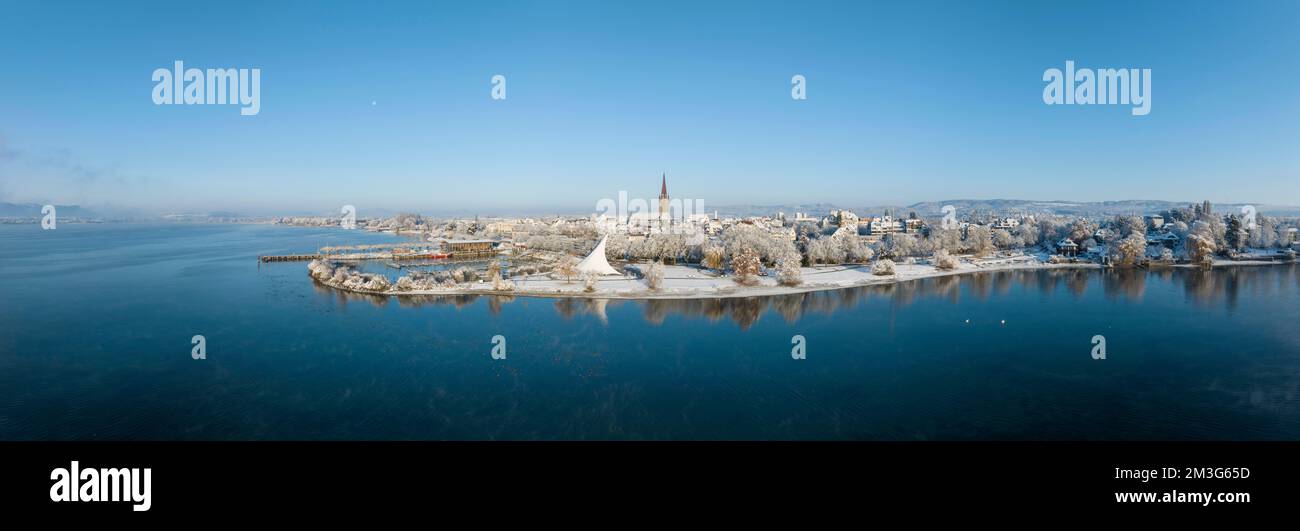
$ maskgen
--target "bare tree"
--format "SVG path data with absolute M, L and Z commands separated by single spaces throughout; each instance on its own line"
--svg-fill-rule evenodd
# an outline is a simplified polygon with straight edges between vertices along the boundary
M 579 260 L 570 255 L 564 255 L 559 261 L 555 267 L 554 272 L 564 278 L 567 283 L 571 283 L 574 278 L 578 274 L 577 267 Z

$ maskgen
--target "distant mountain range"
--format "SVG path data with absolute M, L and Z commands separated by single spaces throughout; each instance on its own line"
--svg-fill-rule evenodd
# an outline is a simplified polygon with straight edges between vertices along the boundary
M 771 215 L 781 211 L 791 218 L 797 213 L 804 213 L 813 217 L 821 217 L 836 209 L 848 209 L 860 215 L 879 215 L 887 213 L 903 218 L 913 211 L 923 217 L 940 216 L 945 205 L 955 206 L 959 216 L 979 212 L 1003 215 L 1020 214 L 1050 214 L 1070 216 L 1110 216 L 1122 214 L 1142 215 L 1162 212 L 1172 208 L 1187 207 L 1194 202 L 1151 200 L 1127 200 L 1094 202 L 997 199 L 954 199 L 901 205 L 858 206 L 825 203 L 774 205 L 733 205 L 710 207 L 706 205 L 705 213 L 739 217 Z M 214 220 L 237 221 L 270 217 L 229 212 L 146 214 L 138 210 L 107 207 L 106 211 L 94 210 L 75 205 L 56 205 L 58 216 L 64 219 L 102 220 L 110 221 L 137 220 L 206 221 Z M 38 219 L 42 216 L 40 203 L 0 203 L 0 218 Z M 443 211 L 432 215 L 437 218 L 459 217 L 471 218 L 476 215 L 509 217 L 547 215 L 540 212 L 503 212 Z M 1257 213 L 1276 216 L 1300 217 L 1300 207 L 1256 204 Z M 364 212 L 363 218 L 385 218 L 395 216 L 399 210 L 371 209 Z M 1240 212 L 1244 204 L 1217 203 L 1212 206 L 1220 213 Z M 331 213 L 297 214 L 286 212 L 273 217 L 299 215 L 331 217 Z M 569 211 L 552 213 L 585 216 L 592 212 Z
M 0 202 L 0 218 L 43 218 L 42 209 L 44 205 L 32 203 L 10 203 Z M 99 214 L 76 205 L 55 205 L 58 218 L 99 219 Z
M 889 213 L 901 217 L 913 212 L 920 216 L 940 216 L 944 206 L 951 205 L 956 208 L 958 213 L 989 212 L 1005 215 L 1010 214 L 1049 214 L 1075 216 L 1110 216 L 1123 214 L 1142 215 L 1162 212 L 1174 208 L 1187 207 L 1194 202 L 1186 202 L 1155 200 L 1128 200 L 1093 202 L 1020 200 L 1008 199 L 954 199 L 950 200 L 922 202 L 909 205 L 892 205 L 860 207 L 822 203 L 795 205 L 751 205 L 716 207 L 720 215 L 741 216 L 765 215 L 783 211 L 788 217 L 799 211 L 817 217 L 825 215 L 831 210 L 841 208 L 865 215 L 878 215 Z M 1300 207 L 1256 204 L 1257 213 L 1279 216 L 1300 216 Z M 1245 204 L 1224 203 L 1211 205 L 1219 212 L 1239 212 Z

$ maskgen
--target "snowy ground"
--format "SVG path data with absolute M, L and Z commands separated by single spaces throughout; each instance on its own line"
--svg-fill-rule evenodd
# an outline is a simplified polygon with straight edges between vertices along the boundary
M 877 276 L 870 273 L 870 264 L 810 267 L 801 268 L 803 281 L 799 286 L 779 286 L 773 276 L 759 276 L 755 284 L 748 286 L 738 285 L 732 276 L 719 276 L 710 271 L 691 266 L 666 265 L 663 283 L 658 290 L 650 290 L 643 279 L 632 277 L 606 277 L 597 281 L 594 291 L 587 291 L 584 283 L 579 279 L 568 282 L 541 275 L 513 279 L 515 287 L 513 292 L 493 291 L 490 282 L 463 284 L 453 288 L 397 292 L 391 290 L 388 295 L 510 294 L 528 296 L 627 299 L 675 299 L 762 296 L 846 288 L 976 272 L 1028 269 L 1067 268 L 1098 268 L 1094 263 L 1050 264 L 1034 256 L 988 259 L 975 262 L 963 261 L 956 270 L 942 271 L 929 264 L 898 264 L 894 275 Z

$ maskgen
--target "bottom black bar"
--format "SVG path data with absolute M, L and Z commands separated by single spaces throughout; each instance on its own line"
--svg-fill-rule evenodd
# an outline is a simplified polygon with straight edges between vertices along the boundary
M 745 511 L 872 510 L 881 512 L 972 507 L 995 510 L 1031 509 L 1184 515 L 1246 514 L 1290 508 L 1297 498 L 1300 443 L 995 442 L 747 443 L 448 443 L 426 442 L 0 442 L 0 464 L 5 468 L 0 503 L 8 514 L 29 512 L 145 521 L 206 514 L 227 516 L 270 514 L 323 517 L 340 513 L 381 514 L 497 515 L 503 511 L 616 508 L 659 514 L 692 506 L 713 506 L 743 499 Z

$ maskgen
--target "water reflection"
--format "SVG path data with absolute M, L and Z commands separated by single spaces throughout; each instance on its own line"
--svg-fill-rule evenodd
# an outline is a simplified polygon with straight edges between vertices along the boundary
M 1229 267 L 1210 270 L 1187 268 L 1163 268 L 1123 270 L 1059 269 L 991 272 L 933 278 L 891 284 L 773 296 L 690 299 L 617 300 L 584 298 L 556 298 L 553 303 L 554 310 L 566 320 L 585 315 L 607 323 L 609 308 L 631 304 L 640 306 L 643 319 L 650 324 L 660 325 L 671 315 L 706 319 L 712 322 L 728 319 L 742 329 L 748 329 L 770 312 L 787 323 L 794 323 L 810 315 L 827 315 L 875 300 L 888 300 L 894 308 L 906 307 L 922 299 L 940 300 L 955 304 L 965 298 L 981 301 L 1006 296 L 1016 290 L 1050 296 L 1060 294 L 1079 300 L 1098 288 L 1106 300 L 1142 303 L 1150 284 L 1181 288 L 1187 300 L 1202 306 L 1223 306 L 1230 311 L 1235 309 L 1242 289 L 1255 296 L 1292 296 L 1300 276 L 1300 265 L 1282 265 Z M 339 306 L 361 301 L 377 307 L 395 303 L 404 309 L 431 306 L 465 307 L 485 298 L 489 312 L 498 314 L 518 297 L 490 295 L 409 295 L 389 297 L 347 292 L 316 284 L 317 294 Z

